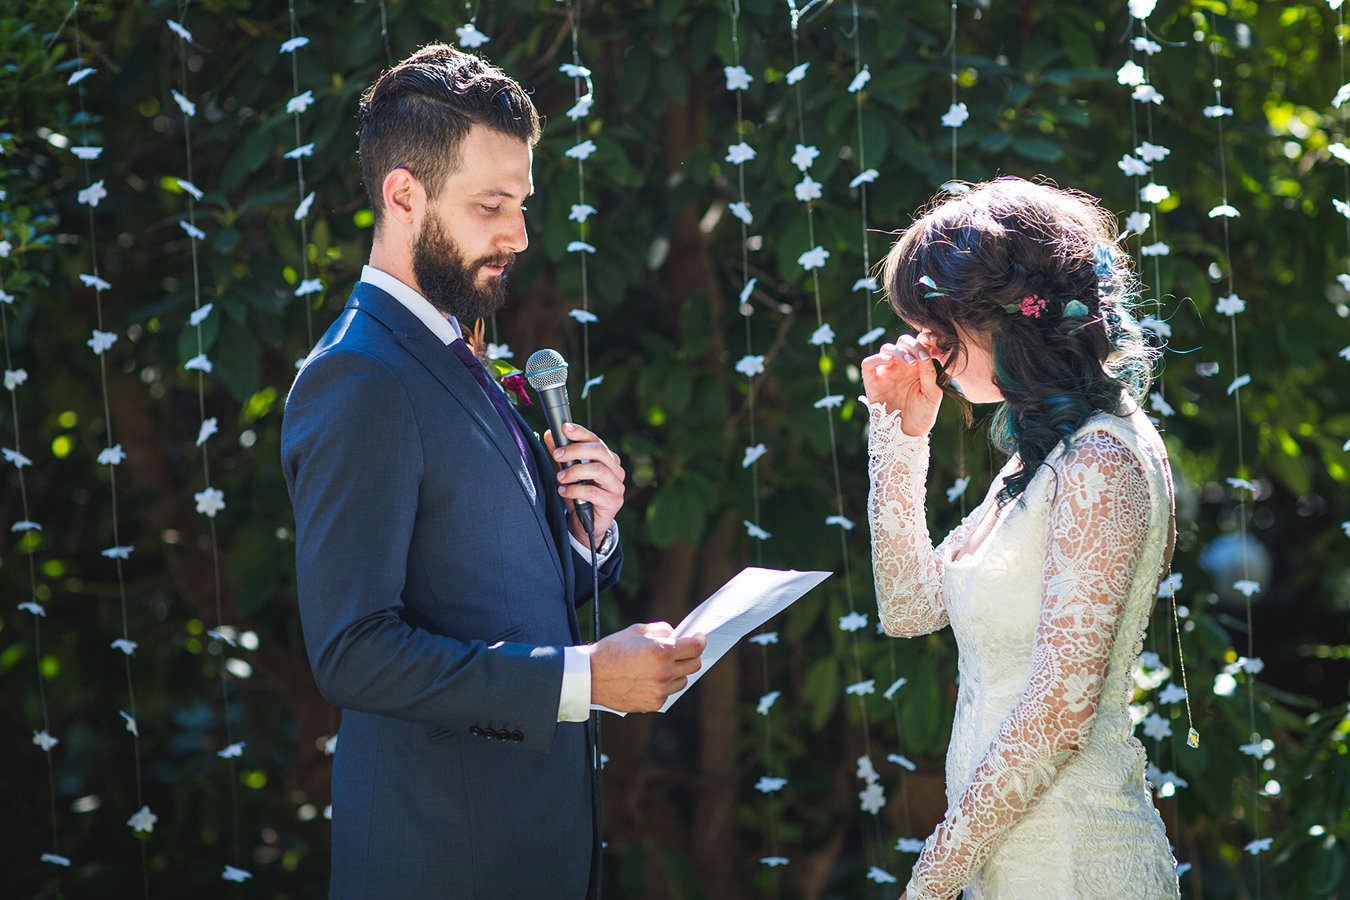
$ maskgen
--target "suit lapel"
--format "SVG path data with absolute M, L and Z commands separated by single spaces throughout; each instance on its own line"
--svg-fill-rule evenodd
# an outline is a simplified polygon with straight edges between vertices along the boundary
M 560 579 L 567 581 L 560 562 L 552 523 L 548 521 L 535 484 L 507 427 L 478 383 L 452 351 L 440 342 L 421 321 L 388 293 L 366 282 L 358 282 L 345 307 L 358 309 L 370 315 L 390 330 L 401 346 L 438 380 L 485 434 L 490 437 L 504 464 L 512 471 L 525 499 L 534 511 L 541 532 L 552 549 L 551 556 Z M 534 453 L 537 467 L 541 456 L 546 465 L 539 470 L 541 484 L 551 484 L 551 466 L 541 448 Z M 528 435 L 531 431 L 521 422 L 522 432 Z M 527 437 L 527 446 L 538 444 Z

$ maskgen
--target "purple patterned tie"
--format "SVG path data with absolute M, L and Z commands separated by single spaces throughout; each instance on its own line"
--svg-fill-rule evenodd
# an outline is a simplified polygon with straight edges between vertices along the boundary
M 502 419 L 512 436 L 532 481 L 535 479 L 534 468 L 531 464 L 531 457 L 522 433 L 508 405 L 503 391 L 494 383 L 483 365 L 464 340 L 457 339 L 447 345 L 470 372 Z

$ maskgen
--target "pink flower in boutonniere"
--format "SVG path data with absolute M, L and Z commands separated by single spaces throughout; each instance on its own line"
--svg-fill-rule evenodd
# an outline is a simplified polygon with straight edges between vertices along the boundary
M 526 405 L 533 405 L 525 389 L 526 379 L 517 373 L 500 378 L 499 382 L 509 395 L 514 395 L 517 402 Z

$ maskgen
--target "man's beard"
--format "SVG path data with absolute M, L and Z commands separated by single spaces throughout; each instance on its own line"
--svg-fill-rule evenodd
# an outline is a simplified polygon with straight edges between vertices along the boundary
M 442 221 L 435 214 L 429 213 L 412 245 L 412 269 L 422 294 L 438 311 L 454 316 L 458 321 L 470 327 L 476 320 L 489 317 L 503 306 L 506 296 L 504 275 L 490 278 L 486 286 L 480 287 L 474 278 L 483 266 L 509 266 L 514 260 L 514 253 L 481 258 L 466 264 L 459 248 L 445 232 Z

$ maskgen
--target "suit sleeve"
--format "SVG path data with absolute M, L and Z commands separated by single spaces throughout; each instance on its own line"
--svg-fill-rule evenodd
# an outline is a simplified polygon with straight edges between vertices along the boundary
M 453 730 L 509 719 L 527 736 L 523 746 L 547 753 L 556 727 L 564 661 L 561 647 L 459 640 L 412 627 L 399 615 L 424 463 L 415 412 L 397 376 L 381 361 L 361 351 L 341 350 L 318 355 L 300 373 L 288 399 L 283 426 L 282 458 L 296 518 L 297 588 L 307 650 L 320 691 L 333 705 Z

